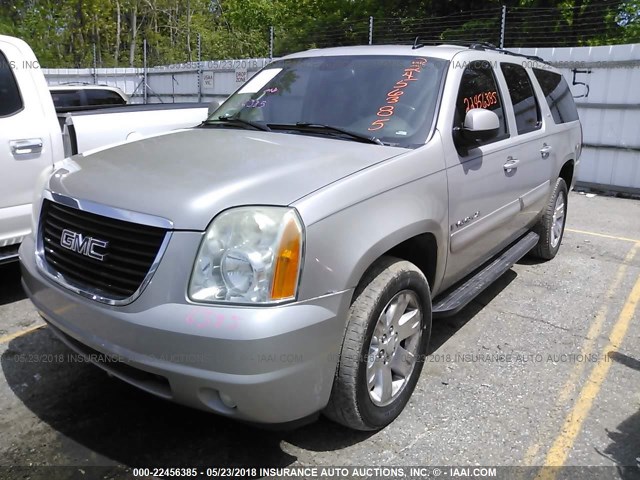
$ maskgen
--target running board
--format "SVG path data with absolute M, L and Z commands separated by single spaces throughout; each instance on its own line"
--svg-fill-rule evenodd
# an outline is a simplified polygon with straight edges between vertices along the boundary
M 18 254 L 19 244 L 17 245 L 13 245 L 6 247 L 0 248 L 0 265 L 18 260 Z
M 445 297 L 436 299 L 432 307 L 432 313 L 434 318 L 451 316 L 457 313 L 508 270 L 519 260 L 531 250 L 538 243 L 539 235 L 531 231 L 488 264 L 479 270 L 472 276 L 462 283 L 456 288 L 448 293 Z

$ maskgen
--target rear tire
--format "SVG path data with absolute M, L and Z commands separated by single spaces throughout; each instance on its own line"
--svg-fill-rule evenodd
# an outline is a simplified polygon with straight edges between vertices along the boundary
M 532 230 L 540 235 L 539 243 L 531 250 L 530 254 L 535 257 L 545 260 L 550 260 L 554 258 L 559 250 L 563 235 L 566 222 L 567 204 L 568 196 L 566 183 L 563 178 L 558 178 L 551 196 L 542 216 Z
M 323 413 L 333 421 L 357 430 L 377 430 L 391 423 L 401 412 L 410 398 L 420 375 L 426 354 L 431 330 L 431 300 L 428 282 L 423 273 L 412 263 L 392 257 L 382 257 L 365 275 L 354 294 L 340 357 L 329 402 Z

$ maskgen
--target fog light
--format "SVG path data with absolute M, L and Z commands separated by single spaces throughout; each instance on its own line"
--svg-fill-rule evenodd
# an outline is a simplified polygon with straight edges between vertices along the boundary
M 222 392 L 219 392 L 219 395 L 222 402 L 225 406 L 231 409 L 232 409 L 236 408 L 236 404 L 230 396 Z

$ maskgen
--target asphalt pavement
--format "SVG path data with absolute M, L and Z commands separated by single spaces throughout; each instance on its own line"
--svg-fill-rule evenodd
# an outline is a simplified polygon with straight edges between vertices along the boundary
M 492 466 L 529 467 L 512 470 L 506 477 L 571 478 L 570 470 L 539 469 L 543 465 L 589 466 L 595 478 L 639 478 L 640 439 L 640 201 L 570 193 L 567 229 L 559 255 L 551 262 L 541 263 L 525 257 L 456 317 L 435 322 L 429 356 L 411 403 L 394 423 L 377 433 L 352 432 L 325 419 L 293 431 L 267 431 L 163 401 L 110 377 L 68 350 L 46 327 L 21 289 L 18 265 L 0 266 L 0 467 L 0 478 L 133 478 L 135 467 L 216 467 L 443 466 L 440 476 L 461 476 L 452 467 Z M 36 468 L 51 465 L 69 468 Z

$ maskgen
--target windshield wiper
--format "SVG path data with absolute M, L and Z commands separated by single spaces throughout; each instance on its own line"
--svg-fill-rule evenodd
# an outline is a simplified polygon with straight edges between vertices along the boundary
M 380 145 L 384 145 L 384 143 L 376 137 L 356 132 L 339 127 L 323 124 L 304 122 L 298 122 L 295 124 L 267 124 L 272 129 L 287 129 L 303 131 L 308 130 L 322 132 L 331 132 L 340 134 L 362 142 Z
M 208 120 L 202 123 L 205 125 L 209 125 L 215 122 L 222 122 L 234 124 L 239 125 L 248 126 L 258 130 L 270 132 L 271 128 L 265 124 L 253 121 L 240 118 L 236 116 L 220 116 L 215 120 Z

